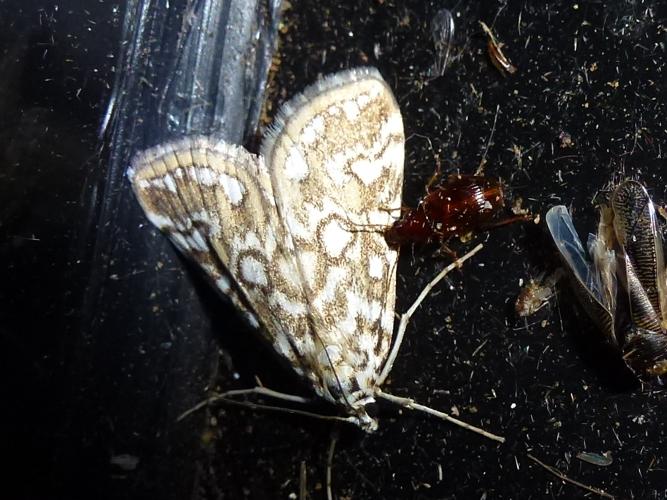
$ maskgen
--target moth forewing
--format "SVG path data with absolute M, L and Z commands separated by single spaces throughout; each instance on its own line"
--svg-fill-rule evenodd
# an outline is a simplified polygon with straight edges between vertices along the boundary
M 309 88 L 284 106 L 262 145 L 262 155 L 270 166 L 275 200 L 286 231 L 294 242 L 294 256 L 301 286 L 305 291 L 305 301 L 317 341 L 311 350 L 326 363 L 318 364 L 324 396 L 357 412 L 373 401 L 377 378 L 387 356 L 393 331 L 397 253 L 388 248 L 378 233 L 355 230 L 362 226 L 390 224 L 390 214 L 382 208 L 400 206 L 403 170 L 404 136 L 400 111 L 391 91 L 376 70 L 365 69 L 345 72 L 327 77 Z

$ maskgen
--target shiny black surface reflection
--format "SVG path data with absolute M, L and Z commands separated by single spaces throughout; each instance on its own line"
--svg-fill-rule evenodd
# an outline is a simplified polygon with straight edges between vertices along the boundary
M 3 435 L 12 464 L 6 489 L 18 498 L 274 498 L 298 494 L 301 463 L 306 464 L 306 488 L 313 497 L 323 496 L 330 427 L 318 422 L 233 408 L 215 409 L 177 426 L 174 417 L 200 399 L 211 380 L 226 388 L 248 386 L 257 372 L 266 383 L 279 370 L 231 318 L 232 312 L 207 293 L 158 234 L 139 230 L 144 221 L 120 171 L 122 162 L 110 162 L 109 141 L 97 139 L 116 74 L 125 3 L 66 4 L 7 2 L 1 4 L 0 101 L 0 250 L 5 263 L 0 273 Z M 621 168 L 627 176 L 640 175 L 655 202 L 665 201 L 665 108 L 666 10 L 663 2 L 504 4 L 444 2 L 318 2 L 294 2 L 284 15 L 279 62 L 268 96 L 275 104 L 324 74 L 356 65 L 376 65 L 393 88 L 404 115 L 407 140 L 405 202 L 414 206 L 439 156 L 446 170 L 473 173 L 483 157 L 498 105 L 498 123 L 486 155 L 486 175 L 500 176 L 535 214 L 557 204 L 571 206 L 583 231 L 596 227 L 590 202 L 597 189 Z M 534 277 L 553 261 L 554 251 L 540 226 L 512 227 L 480 237 L 487 248 L 423 308 L 411 327 L 390 379 L 391 391 L 443 409 L 455 407 L 462 418 L 507 435 L 508 443 L 498 447 L 459 429 L 416 415 L 399 415 L 381 406 L 379 433 L 366 437 L 343 431 L 334 456 L 334 494 L 358 498 L 476 498 L 577 497 L 584 493 L 560 482 L 525 457 L 527 451 L 571 477 L 622 497 L 659 498 L 665 496 L 665 392 L 659 388 L 623 388 L 601 367 L 604 354 L 582 341 L 586 319 L 569 306 L 566 292 L 529 322 L 515 320 L 511 312 L 521 279 Z M 402 311 L 443 263 L 422 253 L 406 251 L 399 266 L 398 311 Z M 430 21 L 441 8 L 450 9 L 457 27 L 444 76 L 431 78 L 436 52 L 430 37 Z M 479 20 L 491 26 L 518 72 L 505 78 L 489 62 Z M 613 464 L 599 468 L 573 458 L 580 452 L 611 452 Z M 126 155 L 151 134 L 127 135 Z M 281 377 L 278 389 L 292 384 Z

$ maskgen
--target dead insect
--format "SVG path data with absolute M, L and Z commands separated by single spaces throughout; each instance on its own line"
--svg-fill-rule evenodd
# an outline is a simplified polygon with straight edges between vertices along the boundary
M 489 27 L 484 22 L 480 21 L 480 25 L 488 37 L 487 50 L 492 63 L 504 76 L 513 74 L 518 70 L 509 60 L 502 51 L 504 44 L 498 41 Z
M 522 288 L 515 302 L 515 311 L 518 317 L 527 317 L 532 315 L 544 307 L 555 293 L 554 288 L 556 284 L 562 276 L 562 270 L 558 269 L 547 277 L 542 276 L 535 279 L 530 279 Z
M 425 244 L 438 243 L 443 245 L 452 237 L 466 239 L 473 233 L 520 221 L 530 220 L 530 215 L 514 215 L 499 219 L 498 215 L 504 207 L 504 196 L 501 181 L 483 176 L 450 174 L 445 182 L 433 188 L 427 188 L 427 193 L 416 208 L 409 209 L 385 231 L 384 236 L 389 245 L 396 248 L 406 244 Z
M 597 235 L 588 235 L 588 252 L 593 262 L 588 259 L 574 227 L 570 215 L 564 206 L 553 206 L 546 215 L 547 225 L 562 257 L 574 278 L 574 288 L 581 304 L 604 335 L 607 342 L 622 354 L 624 361 L 634 373 L 643 378 L 655 377 L 667 373 L 667 278 L 663 257 L 663 247 L 654 205 L 644 186 L 637 181 L 625 180 L 612 189 L 600 203 L 600 218 Z
M 574 141 L 572 140 L 572 136 L 566 131 L 561 131 L 558 137 L 560 142 L 560 147 L 564 149 L 567 148 L 574 146 Z

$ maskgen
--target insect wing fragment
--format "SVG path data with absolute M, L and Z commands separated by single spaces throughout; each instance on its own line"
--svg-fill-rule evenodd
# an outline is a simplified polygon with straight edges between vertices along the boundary
M 588 463 L 594 465 L 604 467 L 611 465 L 613 461 L 612 457 L 610 452 L 603 453 L 585 452 L 580 452 L 576 454 L 576 458 L 580 460 Z
M 449 9 L 443 8 L 437 12 L 431 21 L 430 34 L 436 50 L 435 61 L 433 69 L 434 76 L 442 76 L 448 66 L 454 38 L 455 28 L 454 17 Z
M 497 40 L 492 31 L 484 22 L 480 21 L 480 24 L 483 30 L 487 35 L 488 39 L 487 46 L 487 51 L 492 63 L 504 77 L 516 73 L 517 69 L 510 61 L 502 51 L 503 44 Z
M 623 280 L 624 286 L 627 291 L 632 322 L 637 326 L 641 328 L 654 331 L 658 331 L 662 329 L 660 316 L 654 307 L 648 292 L 643 286 L 638 273 L 635 268 L 635 263 L 628 253 L 623 254 L 623 264 L 622 269 L 625 273 L 620 275 Z

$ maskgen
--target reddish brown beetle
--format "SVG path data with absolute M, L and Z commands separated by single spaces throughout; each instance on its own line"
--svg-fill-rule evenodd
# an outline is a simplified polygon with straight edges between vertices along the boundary
M 482 231 L 519 221 L 529 220 L 532 216 L 523 214 L 498 218 L 498 214 L 504 209 L 504 195 L 502 185 L 499 180 L 477 175 L 464 175 L 450 174 L 445 181 L 436 187 L 428 190 L 427 194 L 415 208 L 407 210 L 394 224 L 385 230 L 385 239 L 390 246 L 396 248 L 406 244 L 420 244 L 439 243 L 443 245 L 450 237 L 467 238 L 472 232 Z

